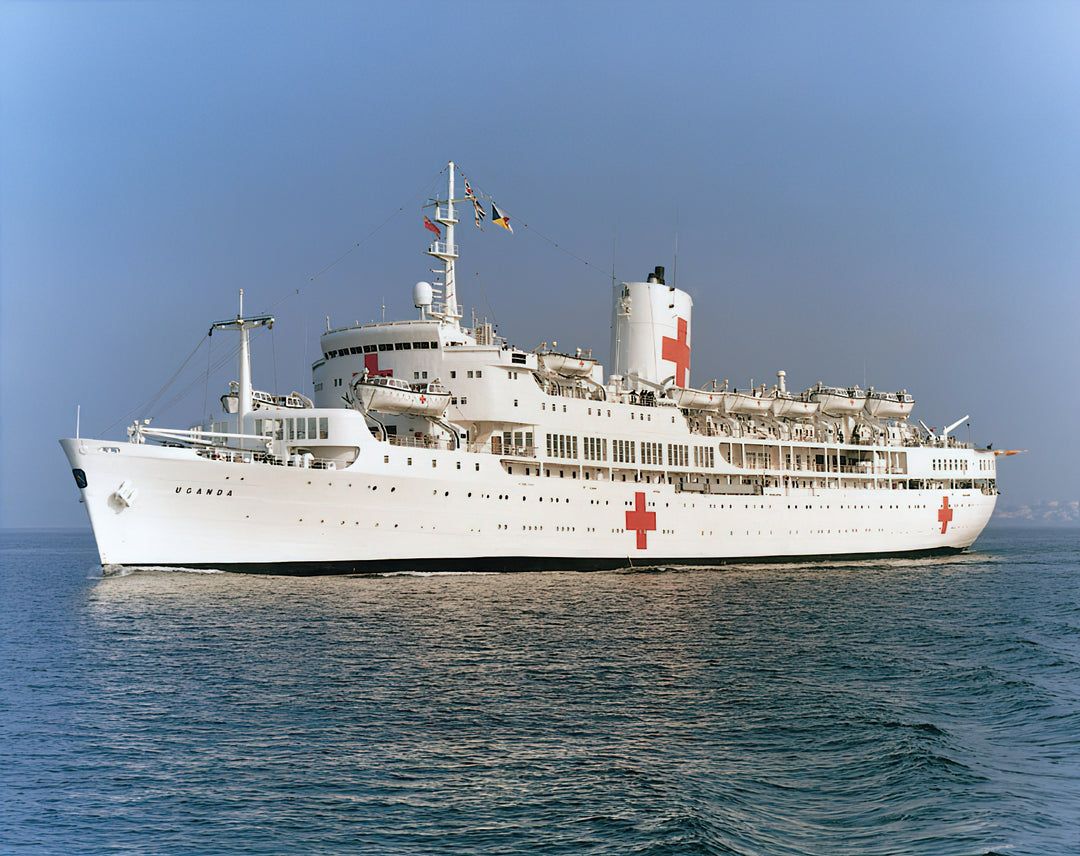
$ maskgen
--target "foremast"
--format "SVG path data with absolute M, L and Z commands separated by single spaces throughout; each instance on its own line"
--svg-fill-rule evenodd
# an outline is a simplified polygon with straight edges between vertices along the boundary
M 458 257 L 458 250 L 455 240 L 455 228 L 457 221 L 455 214 L 455 202 L 462 202 L 466 200 L 455 200 L 455 164 L 452 160 L 448 164 L 448 191 L 446 200 L 433 199 L 434 215 L 433 220 L 445 227 L 445 241 L 441 235 L 426 250 L 427 254 L 443 262 L 443 300 L 440 308 L 432 307 L 430 314 L 455 330 L 459 330 L 462 312 L 456 296 L 455 261 Z
M 245 417 L 254 410 L 253 404 L 249 334 L 250 330 L 261 326 L 272 327 L 275 318 L 270 315 L 261 315 L 245 318 L 243 314 L 243 289 L 239 290 L 239 310 L 236 318 L 215 322 L 210 326 L 208 337 L 216 330 L 227 329 L 239 330 L 240 336 L 240 346 L 238 372 L 238 403 L 237 407 L 238 419 L 238 433 L 244 433 Z

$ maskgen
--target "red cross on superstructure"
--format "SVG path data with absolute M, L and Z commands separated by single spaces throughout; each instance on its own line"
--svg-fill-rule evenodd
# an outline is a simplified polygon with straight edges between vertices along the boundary
M 656 512 L 645 511 L 646 505 L 644 492 L 636 492 L 635 497 L 635 507 L 633 511 L 625 511 L 626 521 L 625 527 L 626 531 L 637 530 L 637 549 L 647 549 L 647 531 L 656 531 Z
M 941 524 L 941 534 L 946 534 L 948 523 L 952 521 L 954 515 L 954 511 L 949 505 L 949 501 L 948 497 L 943 497 L 943 505 L 938 511 L 938 519 Z
M 378 353 L 370 353 L 364 355 L 364 362 L 365 368 L 370 376 L 393 376 L 392 369 L 380 370 L 378 364 Z
M 688 325 L 685 319 L 677 318 L 677 338 L 662 337 L 662 360 L 674 362 L 676 366 L 675 382 L 677 386 L 686 386 L 686 377 L 690 367 L 690 349 L 688 341 Z

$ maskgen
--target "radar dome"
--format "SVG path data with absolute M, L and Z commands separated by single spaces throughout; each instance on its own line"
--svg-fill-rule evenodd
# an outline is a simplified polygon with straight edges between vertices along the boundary
M 415 284 L 413 288 L 413 294 L 414 306 L 417 308 L 426 308 L 432 306 L 433 296 L 432 287 L 430 283 L 424 281 L 420 281 Z

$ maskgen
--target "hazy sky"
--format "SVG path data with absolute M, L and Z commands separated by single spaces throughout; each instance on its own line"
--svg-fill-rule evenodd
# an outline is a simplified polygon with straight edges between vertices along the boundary
M 638 280 L 659 263 L 694 297 L 692 382 L 772 383 L 782 367 L 793 389 L 821 382 L 912 391 L 918 418 L 939 427 L 971 414 L 971 440 L 1031 452 L 1001 462 L 1002 506 L 1075 500 L 1080 492 L 1080 391 L 1080 2 L 258 2 L 0 2 L 0 357 L 2 361 L 0 525 L 83 526 L 87 520 L 57 438 L 74 435 L 77 404 L 84 436 L 125 437 L 121 416 L 153 416 L 159 426 L 195 424 L 235 374 L 229 333 L 215 335 L 156 406 L 143 410 L 216 320 L 233 316 L 241 286 L 249 312 L 273 311 L 279 322 L 253 344 L 257 388 L 309 391 L 320 331 L 335 323 L 413 317 L 411 286 L 430 277 L 421 209 L 450 158 L 510 216 L 516 234 L 460 226 L 459 297 L 519 346 L 591 347 L 607 360 L 611 278 Z

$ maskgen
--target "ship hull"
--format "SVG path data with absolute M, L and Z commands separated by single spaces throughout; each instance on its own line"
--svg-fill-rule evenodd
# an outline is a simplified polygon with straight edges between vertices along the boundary
M 186 449 L 90 440 L 63 440 L 61 444 L 78 479 L 104 567 L 187 567 L 276 574 L 372 573 L 385 571 L 600 569 L 665 565 L 914 555 L 963 551 L 976 539 L 992 513 L 996 496 L 974 489 L 835 488 L 826 490 L 767 488 L 755 495 L 681 491 L 670 483 L 574 478 L 570 467 L 539 462 L 516 462 L 506 469 L 495 456 L 457 451 L 409 449 L 375 441 L 365 445 L 352 466 L 334 470 L 210 460 Z

